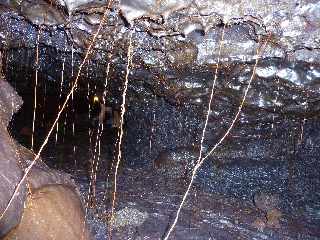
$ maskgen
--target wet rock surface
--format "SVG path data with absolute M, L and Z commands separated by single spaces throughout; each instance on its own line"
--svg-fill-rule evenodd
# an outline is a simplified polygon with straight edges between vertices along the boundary
M 318 222 L 310 222 L 306 216 L 298 214 L 294 215 L 281 209 L 279 220 L 279 226 L 269 224 L 262 228 L 256 225 L 256 218 L 264 219 L 264 213 L 253 205 L 253 201 L 248 201 L 230 197 L 214 193 L 205 192 L 197 187 L 194 187 L 181 214 L 180 219 L 172 237 L 174 239 L 279 239 L 318 239 L 320 234 L 317 227 Z M 186 186 L 178 182 L 167 184 L 162 175 L 155 175 L 154 172 L 138 169 L 126 169 L 120 177 L 119 190 L 117 197 L 117 211 L 123 211 L 128 208 L 133 209 L 148 216 L 142 224 L 133 225 L 113 230 L 112 235 L 112 239 L 134 238 L 141 239 L 161 239 L 167 229 L 169 223 L 171 223 Z M 89 210 L 89 220 L 96 239 L 107 239 L 106 213 L 108 213 L 108 207 L 106 207 L 108 200 L 104 200 L 105 190 L 109 188 L 104 182 L 99 181 L 96 188 L 99 189 L 97 210 Z M 88 186 L 84 176 L 80 174 L 77 181 L 80 185 L 85 197 Z M 129 221 L 133 220 L 129 213 L 125 218 Z M 283 200 L 281 196 L 279 201 Z
M 227 23 L 223 45 L 220 56 L 223 61 L 238 61 L 243 62 L 253 60 L 256 53 L 255 49 L 259 46 L 259 39 L 270 39 L 262 57 L 287 59 L 306 62 L 319 62 L 319 1 L 271 1 L 250 1 L 246 0 L 238 1 L 173 1 L 114 1 L 112 6 L 109 10 L 105 25 L 94 46 L 96 52 L 94 57 L 102 61 L 111 49 L 115 50 L 115 55 L 121 56 L 121 45 L 126 43 L 130 24 L 135 33 L 133 37 L 135 45 L 135 56 L 141 60 L 142 64 L 157 66 L 160 61 L 164 67 L 169 67 L 173 60 L 178 61 L 184 55 L 175 56 L 169 55 L 170 49 L 179 49 L 176 45 L 184 46 L 185 52 L 192 53 L 189 60 L 183 64 L 189 64 L 191 59 L 197 66 L 216 62 L 219 49 L 223 25 Z M 0 30 L 1 48 L 6 49 L 20 47 L 35 48 L 38 29 L 41 25 L 43 37 L 39 40 L 41 44 L 52 47 L 60 51 L 71 51 L 73 47 L 76 52 L 83 53 L 90 42 L 90 37 L 97 29 L 97 25 L 101 20 L 107 4 L 102 1 L 84 1 L 68 3 L 61 1 L 49 3 L 45 1 L 2 1 L 0 6 L 2 26 Z M 117 50 L 112 46 L 118 41 Z
M 90 132 L 94 127 L 90 125 L 95 114 L 90 97 L 106 89 L 106 105 L 119 112 L 124 85 L 129 37 L 132 32 L 133 55 L 127 94 L 127 110 L 124 121 L 123 166 L 138 170 L 145 179 L 129 182 L 138 174 L 133 170 L 125 173 L 129 176 L 122 176 L 120 194 L 129 195 L 135 205 L 119 202 L 119 212 L 126 207 L 147 213 L 153 221 L 114 234 L 120 239 L 125 236 L 159 238 L 163 235 L 181 196 L 181 192 L 190 176 L 186 171 L 196 161 L 212 88 L 215 82 L 203 147 L 203 156 L 207 155 L 232 124 L 251 78 L 253 80 L 238 118 L 226 139 L 206 160 L 198 172 L 195 185 L 200 199 L 212 199 L 214 208 L 199 206 L 201 231 L 195 230 L 197 223 L 187 223 L 187 219 L 194 220 L 187 206 L 175 234 L 176 239 L 201 238 L 233 239 L 236 235 L 243 239 L 315 239 L 319 237 L 315 226 L 319 223 L 319 164 L 320 42 L 320 2 L 315 0 L 297 1 L 262 1 L 234 0 L 210 1 L 203 0 L 183 1 L 115 1 L 107 8 L 104 1 L 0 1 L 0 48 L 3 53 L 4 72 L 11 83 L 24 98 L 26 116 L 19 112 L 15 119 L 21 128 L 32 124 L 33 98 L 36 71 L 39 78 L 37 87 L 40 101 L 38 108 L 36 137 L 40 142 L 71 87 L 93 35 L 97 29 L 106 10 L 106 19 L 88 60 L 82 69 L 77 89 L 59 123 L 56 140 L 51 139 L 46 154 L 49 165 L 66 169 L 70 172 L 97 167 L 97 177 L 105 179 L 112 169 L 112 160 L 116 154 L 115 146 L 117 129 L 103 129 L 100 165 L 92 158 L 94 142 L 89 141 L 96 132 Z M 279 196 L 278 206 L 266 209 L 252 200 L 261 192 L 266 194 L 262 201 L 270 196 Z M 240 213 L 244 226 L 235 222 L 233 213 L 247 208 L 255 212 L 247 218 Z M 222 219 L 215 215 L 217 210 L 224 209 Z M 39 50 L 39 63 L 35 61 L 37 45 Z M 162 196 L 169 205 L 157 203 Z M 79 182 L 88 188 L 88 179 Z M 154 225 L 157 218 L 161 223 L 159 227 Z M 254 72 L 255 59 L 260 57 Z M 155 176 L 148 176 L 151 168 Z M 264 50 L 257 57 L 257 50 Z M 159 191 L 151 191 L 156 185 Z M 97 233 L 98 239 L 106 239 Z M 156 213 L 149 209 L 159 209 Z M 163 213 L 166 208 L 170 213 Z
M 183 210 L 178 224 L 172 237 L 176 239 L 233 239 L 238 236 L 242 239 L 318 239 L 320 235 L 318 228 L 319 222 L 319 180 L 318 163 L 316 155 L 319 138 L 316 129 L 320 129 L 317 121 L 308 120 L 304 127 L 306 142 L 296 146 L 292 145 L 291 153 L 284 152 L 282 156 L 273 158 L 269 153 L 251 150 L 244 157 L 241 149 L 247 149 L 246 146 L 237 150 L 233 147 L 229 149 L 227 144 L 214 154 L 212 160 L 206 162 L 198 173 L 193 189 Z M 121 216 L 119 225 L 127 225 L 113 230 L 113 239 L 134 238 L 142 238 L 161 239 L 165 233 L 175 214 L 190 177 L 185 175 L 185 170 L 182 166 L 189 157 L 196 160 L 197 152 L 195 148 L 179 148 L 165 149 L 156 156 L 155 163 L 162 154 L 170 158 L 156 165 L 156 170 L 148 160 L 140 167 L 134 166 L 128 168 L 130 161 L 121 165 L 120 169 L 116 206 L 116 211 Z M 77 183 L 80 187 L 83 198 L 87 203 L 88 220 L 96 239 L 107 239 L 107 223 L 110 218 L 110 212 L 113 186 L 112 169 L 108 170 L 104 167 L 112 161 L 113 157 L 108 149 L 113 146 L 108 144 L 102 146 L 96 182 L 90 181 L 90 170 L 80 170 L 80 165 L 74 166 L 72 172 Z M 76 160 L 79 164 L 89 161 L 83 153 L 83 149 L 88 147 L 87 138 L 77 136 L 77 150 L 70 161 Z M 95 187 L 95 203 L 90 205 L 88 193 L 93 183 Z M 133 158 L 127 151 L 123 160 L 127 161 Z M 257 140 L 254 146 L 258 148 L 262 145 Z M 156 147 L 152 144 L 152 151 L 156 152 Z M 146 152 L 150 150 L 148 144 Z M 68 166 L 73 165 L 63 162 Z M 74 146 L 69 145 L 70 150 Z

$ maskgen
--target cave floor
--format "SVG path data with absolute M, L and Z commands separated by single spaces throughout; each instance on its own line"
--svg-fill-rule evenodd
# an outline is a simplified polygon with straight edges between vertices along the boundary
M 319 208 L 307 211 L 304 205 L 292 212 L 279 207 L 277 214 L 268 218 L 266 212 L 258 209 L 250 198 L 238 198 L 219 192 L 204 189 L 203 185 L 195 183 L 182 210 L 177 224 L 170 239 L 215 239 L 219 240 L 236 239 L 296 239 L 311 240 L 320 239 L 320 212 Z M 162 239 L 173 221 L 180 202 L 188 184 L 184 179 L 171 180 L 154 170 L 152 166 L 144 167 L 125 167 L 121 165 L 119 170 L 116 199 L 115 221 L 111 239 Z M 86 207 L 87 219 L 95 240 L 104 240 L 108 239 L 107 235 L 111 209 L 113 183 L 112 176 L 106 177 L 108 172 L 102 171 L 107 168 L 110 161 L 110 152 L 106 152 L 106 148 L 102 149 L 100 165 L 95 186 L 95 201 L 88 201 L 90 182 L 90 170 L 88 160 L 90 156 L 88 149 L 88 142 L 80 140 L 85 138 L 78 138 L 77 147 L 73 153 L 74 143 L 67 140 L 53 149 L 54 142 L 50 143 L 43 156 L 44 160 L 53 167 L 65 170 L 72 175 L 79 188 L 82 199 Z M 89 208 L 87 202 L 91 203 Z M 278 212 L 282 216 L 277 216 Z
M 203 191 L 194 186 L 182 211 L 178 223 L 170 239 L 320 239 L 319 221 L 310 222 L 303 213 L 299 216 L 292 216 L 284 212 L 277 223 L 266 223 L 265 213 L 255 207 L 252 202 Z M 119 175 L 116 211 L 127 208 L 135 211 L 135 216 L 131 216 L 129 212 L 126 220 L 122 223 L 118 223 L 119 227 L 115 228 L 112 233 L 112 239 L 161 239 L 173 220 L 179 203 L 186 188 L 186 184 L 182 181 L 174 181 L 169 184 L 164 178 L 150 170 L 142 169 L 124 169 Z M 112 185 L 98 178 L 96 190 L 96 207 L 88 210 L 88 219 L 92 232 L 98 240 L 107 239 L 107 230 L 105 222 L 110 211 L 111 194 L 105 192 Z M 87 178 L 83 172 L 77 172 L 76 177 L 82 196 L 87 199 L 89 184 Z M 139 213 L 142 219 L 144 215 L 144 220 L 139 219 Z

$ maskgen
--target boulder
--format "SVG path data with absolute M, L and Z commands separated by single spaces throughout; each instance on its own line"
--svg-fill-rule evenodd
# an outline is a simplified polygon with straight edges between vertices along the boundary
M 7 240 L 13 239 L 20 240 L 66 239 L 71 240 L 90 239 L 90 234 L 86 226 L 83 208 L 79 197 L 72 188 L 62 185 L 47 185 L 32 192 L 27 198 L 26 204 L 20 224 L 9 233 L 4 239 Z
M 23 205 L 26 198 L 26 183 L 22 184 L 14 199 L 4 215 L 3 214 L 15 190 L 16 186 L 22 177 L 23 173 L 23 169 L 19 166 L 19 162 L 16 150 L 16 144 L 10 136 L 7 130 L 7 126 L 12 116 L 18 109 L 22 103 L 22 99 L 16 95 L 12 87 L 0 76 L 0 238 L 9 231 L 9 230 L 19 223 L 23 210 Z

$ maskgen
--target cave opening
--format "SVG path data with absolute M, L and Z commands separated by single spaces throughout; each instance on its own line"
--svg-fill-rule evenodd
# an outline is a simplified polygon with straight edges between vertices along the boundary
M 107 175 L 111 167 L 113 159 L 115 158 L 115 149 L 120 121 L 119 116 L 120 113 L 119 96 L 114 95 L 120 93 L 115 90 L 118 86 L 116 80 L 109 86 L 105 86 L 101 84 L 102 80 L 95 79 L 94 81 L 88 78 L 89 72 L 85 74 L 72 98 L 50 136 L 49 141 L 42 154 L 44 160 L 49 166 L 72 173 L 80 170 L 89 174 L 92 162 L 92 159 L 97 157 L 98 152 L 97 145 L 103 146 L 101 150 L 104 161 L 100 167 L 105 170 L 99 175 Z M 63 71 L 56 75 L 49 76 L 42 73 L 38 73 L 37 86 L 35 86 L 35 75 L 33 66 L 17 66 L 14 61 L 5 63 L 4 73 L 8 82 L 12 84 L 17 92 L 22 97 L 23 105 L 13 116 L 8 127 L 9 132 L 19 143 L 37 153 L 40 147 L 53 124 L 70 88 L 70 73 L 64 73 Z M 16 53 L 6 53 L 12 56 Z M 128 124 L 125 121 L 124 130 Z M 25 49 L 19 51 L 31 51 Z M 35 88 L 37 96 L 35 100 Z

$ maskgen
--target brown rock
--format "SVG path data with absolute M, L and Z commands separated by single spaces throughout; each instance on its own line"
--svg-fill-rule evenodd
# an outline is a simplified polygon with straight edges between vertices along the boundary
M 279 221 L 282 215 L 282 214 L 279 210 L 275 209 L 271 209 L 273 210 L 268 211 L 266 216 L 267 220 L 267 223 L 268 227 L 275 228 L 280 228 L 280 223 Z
M 28 196 L 22 218 L 20 224 L 9 233 L 3 240 L 9 240 L 13 239 L 18 240 L 48 240 L 52 239 L 84 240 L 91 239 L 90 234 L 86 225 L 84 213 L 81 203 L 77 194 L 71 188 L 61 185 L 50 185 L 37 190 Z
M 22 184 L 7 210 L 8 204 L 15 190 L 15 187 L 22 177 L 23 173 L 22 169 L 21 169 L 17 160 L 16 147 L 15 143 L 7 131 L 8 124 L 12 116 L 19 108 L 22 104 L 22 100 L 16 93 L 9 83 L 5 81 L 0 74 L 0 239 L 4 235 L 8 233 L 8 231 L 19 223 L 22 214 L 23 204 L 26 198 L 26 185 Z
M 23 181 L 9 206 L 7 206 L 18 184 L 22 178 L 25 169 L 31 164 L 35 157 L 33 152 L 18 144 L 12 139 L 7 130 L 8 123 L 11 118 L 13 113 L 17 111 L 22 103 L 22 99 L 18 96 L 12 87 L 0 76 L 0 238 L 7 236 L 5 239 L 21 239 L 25 240 L 32 239 L 82 239 L 89 239 L 89 233 L 86 227 L 84 214 L 79 195 L 75 185 L 71 177 L 67 174 L 57 170 L 51 169 L 43 162 L 39 158 L 34 164 L 25 181 Z M 27 187 L 34 193 L 27 197 Z
M 264 222 L 261 218 L 257 218 L 252 224 L 252 226 L 262 232 L 263 232 L 266 226 L 265 220 Z

